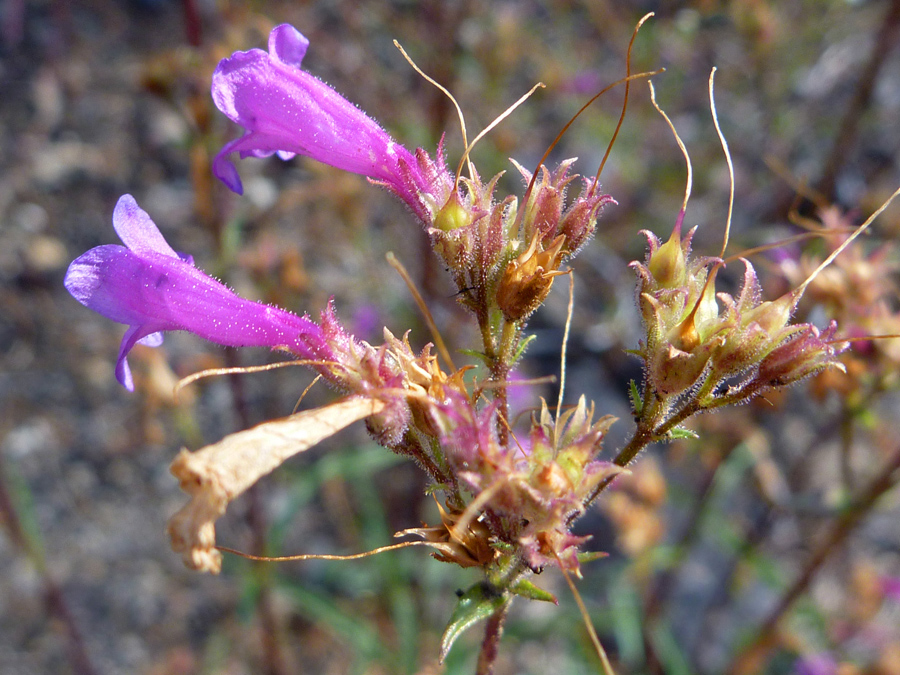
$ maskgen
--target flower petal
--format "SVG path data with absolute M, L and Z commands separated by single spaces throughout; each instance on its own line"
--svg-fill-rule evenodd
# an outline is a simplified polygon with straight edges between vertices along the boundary
M 130 288 L 131 284 L 128 278 L 141 266 L 140 259 L 127 248 L 117 245 L 105 245 L 93 248 L 72 262 L 65 277 L 64 284 L 67 290 L 83 305 L 107 318 L 120 323 L 129 324 L 145 323 L 146 315 L 146 308 L 133 301 L 134 293 L 123 289 L 123 281 Z
M 133 377 L 127 360 L 127 356 L 135 344 L 143 342 L 146 337 L 150 337 L 156 335 L 162 335 L 159 333 L 145 333 L 148 329 L 144 326 L 132 326 L 126 332 L 123 337 L 116 363 L 115 372 L 117 380 L 129 391 L 134 391 Z
M 130 249 L 138 254 L 145 252 L 152 251 L 172 257 L 179 257 L 166 241 L 156 225 L 145 211 L 140 208 L 132 195 L 126 193 L 118 201 L 113 214 L 113 225 L 122 242 Z
M 270 54 L 286 65 L 293 66 L 299 68 L 309 46 L 309 40 L 295 28 L 288 24 L 283 24 L 274 28 L 270 33 L 268 45 Z
M 235 150 L 235 146 L 239 143 L 241 139 L 237 139 L 226 144 L 213 160 L 212 165 L 213 174 L 223 182 L 230 190 L 239 195 L 243 195 L 243 188 L 241 179 L 236 167 L 227 157 L 230 154 Z
M 145 346 L 152 347 L 158 347 L 162 345 L 163 341 L 163 332 L 154 332 L 138 340 L 138 344 Z

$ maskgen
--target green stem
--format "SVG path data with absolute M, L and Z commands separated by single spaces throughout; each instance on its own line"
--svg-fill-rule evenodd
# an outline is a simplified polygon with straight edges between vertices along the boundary
M 492 362 L 496 359 L 494 338 L 491 329 L 488 309 L 483 309 L 476 313 L 483 346 L 483 352 L 489 361 Z
M 619 452 L 612 462 L 618 466 L 624 467 L 631 463 L 644 448 L 651 443 L 666 440 L 670 431 L 692 416 L 706 409 L 700 401 L 713 389 L 709 378 L 696 394 L 689 399 L 676 411 L 667 417 L 665 417 L 669 409 L 665 401 L 654 394 L 652 388 L 645 394 L 640 415 L 634 434 L 629 442 Z M 599 495 L 616 478 L 613 476 L 600 483 L 585 503 L 586 506 L 591 504 Z

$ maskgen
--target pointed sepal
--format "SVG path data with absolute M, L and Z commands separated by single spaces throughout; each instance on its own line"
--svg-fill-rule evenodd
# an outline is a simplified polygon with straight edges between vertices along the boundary
M 470 588 L 462 594 L 443 634 L 441 641 L 440 662 L 443 662 L 458 637 L 469 628 L 480 621 L 485 620 L 501 608 L 509 599 L 508 593 L 499 589 L 485 582 L 480 582 Z
M 510 590 L 512 593 L 528 599 L 552 603 L 558 606 L 559 602 L 555 595 L 548 591 L 537 586 L 527 579 L 522 579 L 511 586 Z

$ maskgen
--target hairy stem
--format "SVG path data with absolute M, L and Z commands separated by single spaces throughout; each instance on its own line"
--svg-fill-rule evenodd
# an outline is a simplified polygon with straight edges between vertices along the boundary
M 511 602 L 507 601 L 488 618 L 485 630 L 485 635 L 477 662 L 476 675 L 492 675 L 499 649 L 499 643 L 502 635 L 503 627 Z

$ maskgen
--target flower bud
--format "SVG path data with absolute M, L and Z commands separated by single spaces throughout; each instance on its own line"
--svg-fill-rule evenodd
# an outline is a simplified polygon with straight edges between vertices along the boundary
M 574 255 L 594 233 L 600 209 L 608 203 L 616 203 L 610 195 L 603 194 L 597 189 L 591 189 L 595 184 L 591 181 L 586 181 L 581 194 L 570 206 L 562 216 L 558 231 L 566 236 L 566 247 L 567 255 Z
M 526 207 L 523 225 L 526 233 L 540 233 L 542 243 L 551 239 L 555 234 L 562 216 L 564 188 L 560 188 L 547 184 L 547 170 L 543 166 L 543 181 L 537 185 L 530 202 Z
M 796 300 L 792 293 L 787 293 L 776 300 L 763 302 L 758 306 L 742 314 L 742 325 L 747 326 L 755 322 L 770 336 L 775 340 L 787 325 L 796 304 Z
M 521 206 L 521 220 L 523 236 L 528 240 L 538 234 L 541 245 L 547 243 L 556 236 L 558 227 L 562 216 L 566 186 L 573 180 L 574 176 L 568 176 L 568 171 L 575 160 L 574 158 L 563 161 L 552 174 L 543 163 L 539 168 L 539 179 L 535 179 L 531 192 L 527 194 L 527 199 Z M 532 173 L 513 160 L 511 160 L 522 175 L 526 183 L 530 183 L 533 177 Z
M 800 332 L 796 334 L 773 350 L 760 362 L 757 379 L 772 386 L 783 386 L 800 380 L 830 365 L 842 367 L 833 360 L 835 355 L 847 348 L 848 343 L 832 343 L 837 327 L 836 321 L 832 321 L 826 330 L 821 332 L 814 326 L 810 324 L 799 326 Z
M 647 263 L 647 268 L 658 286 L 662 288 L 674 288 L 684 285 L 686 281 L 686 258 L 681 239 L 681 226 L 679 222 L 674 229 L 668 241 L 650 254 Z
M 447 232 L 472 224 L 472 216 L 468 209 L 461 202 L 457 193 L 453 193 L 443 207 L 436 214 L 433 221 L 434 227 L 442 231 Z
M 787 325 L 797 300 L 791 292 L 774 301 L 758 302 L 761 291 L 756 274 L 751 264 L 745 260 L 746 267 L 742 289 L 736 300 L 727 294 L 720 294 L 719 298 L 726 304 L 726 311 L 718 333 L 721 337 L 721 343 L 715 346 L 712 353 L 714 376 L 719 378 L 745 371 L 755 365 L 795 330 Z
M 651 364 L 649 374 L 655 391 L 664 395 L 674 395 L 686 390 L 696 383 L 706 368 L 710 355 L 710 349 L 701 347 L 693 353 L 681 350 L 669 344 L 668 349 L 664 354 L 660 354 Z

